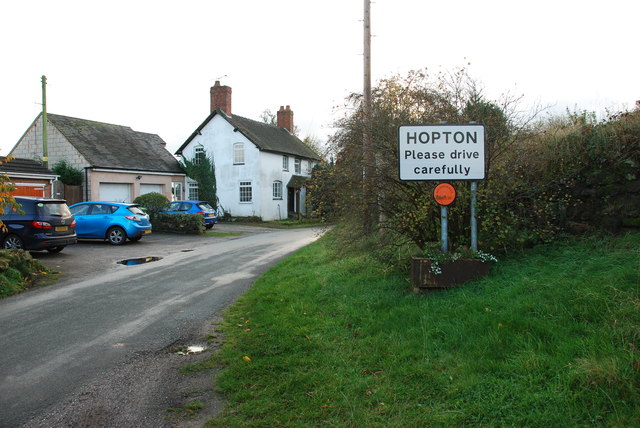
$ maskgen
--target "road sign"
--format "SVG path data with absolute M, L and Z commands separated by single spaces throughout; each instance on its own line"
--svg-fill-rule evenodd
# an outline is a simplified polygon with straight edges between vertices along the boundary
M 447 183 L 441 183 L 435 187 L 433 194 L 435 200 L 439 205 L 443 206 L 447 206 L 451 204 L 455 201 L 456 195 L 456 190 L 451 184 Z
M 399 127 L 398 145 L 399 163 L 399 174 L 400 180 L 413 181 L 422 181 L 483 180 L 485 176 L 485 130 L 483 125 L 460 124 L 458 125 L 407 125 Z

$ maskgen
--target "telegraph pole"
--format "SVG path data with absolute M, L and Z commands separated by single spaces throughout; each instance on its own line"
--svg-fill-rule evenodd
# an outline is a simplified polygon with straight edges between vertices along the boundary
M 44 168 L 48 168 L 48 147 L 47 124 L 46 96 L 46 77 L 44 74 L 41 79 L 42 81 L 42 123 L 43 129 L 42 138 L 43 154 L 42 159 Z
M 372 118 L 371 95 L 371 39 L 370 16 L 370 0 L 364 0 L 364 59 L 363 104 L 363 165 L 363 191 L 365 211 L 364 212 L 364 226 L 366 234 L 372 232 L 373 228 L 373 224 L 377 211 L 375 206 L 376 202 L 374 197 L 375 193 L 374 166 L 374 158 L 372 145 L 371 124 Z

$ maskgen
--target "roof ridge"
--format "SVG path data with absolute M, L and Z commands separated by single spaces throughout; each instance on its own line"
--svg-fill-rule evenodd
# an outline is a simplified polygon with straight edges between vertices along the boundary
M 80 121 L 91 123 L 111 126 L 128 129 L 134 132 L 146 133 L 145 132 L 137 131 L 133 130 L 130 126 L 114 124 L 114 123 L 98 121 L 89 119 L 78 118 L 76 117 L 63 115 L 52 113 L 48 113 L 47 116 L 48 119 L 52 117 L 57 117 L 66 119 L 70 119 Z M 155 133 L 151 135 L 156 135 Z

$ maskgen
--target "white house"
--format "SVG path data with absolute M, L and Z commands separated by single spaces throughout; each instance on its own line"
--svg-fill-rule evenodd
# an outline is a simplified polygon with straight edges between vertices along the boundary
M 287 219 L 291 213 L 306 213 L 304 181 L 310 176 L 313 166 L 320 161 L 320 157 L 293 134 L 293 113 L 289 106 L 281 107 L 277 114 L 277 126 L 272 125 L 231 114 L 231 88 L 216 81 L 211 90 L 211 113 L 177 151 L 176 155 L 189 160 L 196 159 L 204 153 L 212 160 L 215 166 L 218 200 L 222 210 L 234 216 L 257 216 L 265 220 Z M 188 181 L 188 199 L 197 199 L 197 183 Z

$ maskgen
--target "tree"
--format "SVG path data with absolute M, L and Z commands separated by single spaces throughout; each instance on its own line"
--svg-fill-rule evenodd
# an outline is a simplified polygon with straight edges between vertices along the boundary
M 307 200 L 310 210 L 311 216 L 320 218 L 327 221 L 331 221 L 335 219 L 337 210 L 336 207 L 336 197 L 338 190 L 338 184 L 335 179 L 335 166 L 332 161 L 331 163 L 322 163 L 317 165 L 313 168 L 312 173 L 305 186 L 307 189 Z
M 20 205 L 15 200 L 12 192 L 16 190 L 12 182 L 6 173 L 2 173 L 0 176 L 0 215 L 5 215 L 6 212 L 11 210 L 20 211 Z M 14 158 L 10 155 L 5 157 L 4 161 L 0 161 L 0 164 L 9 162 Z M 0 229 L 5 230 L 6 226 L 0 220 Z
M 218 209 L 217 184 L 215 174 L 215 166 L 212 158 L 207 155 L 206 151 L 203 151 L 201 155 L 191 160 L 183 159 L 183 165 L 188 177 L 196 181 L 198 184 L 199 199 L 209 202 L 216 211 Z
M 60 160 L 62 161 L 57 162 L 52 169 L 52 172 L 60 176 L 60 180 L 67 185 L 81 185 L 83 179 L 82 175 L 82 171 L 74 167 L 64 160 Z
M 261 113 L 260 118 L 262 122 L 270 125 L 277 126 L 277 115 L 274 113 L 269 109 L 266 109 Z
M 439 240 L 440 209 L 433 199 L 432 193 L 435 183 L 400 181 L 398 177 L 399 156 L 397 142 L 397 130 L 400 125 L 435 123 L 465 123 L 472 121 L 485 125 L 487 146 L 491 156 L 499 156 L 501 151 L 496 149 L 505 147 L 517 130 L 503 108 L 497 103 L 486 100 L 475 81 L 468 76 L 466 70 L 461 69 L 451 73 L 442 73 L 432 76 L 424 70 L 410 72 L 406 77 L 396 75 L 380 81 L 372 90 L 372 110 L 371 133 L 374 156 L 373 160 L 376 184 L 374 197 L 380 214 L 378 229 L 392 229 L 423 249 L 427 242 Z M 364 202 L 362 175 L 364 161 L 361 148 L 364 120 L 361 94 L 353 94 L 346 99 L 345 114 L 335 126 L 340 129 L 330 139 L 331 149 L 336 157 L 336 174 L 340 187 L 338 206 L 342 215 L 363 219 L 367 208 Z M 462 187 L 458 194 L 458 205 L 452 208 L 449 224 L 450 241 L 461 243 L 468 241 L 468 191 Z

